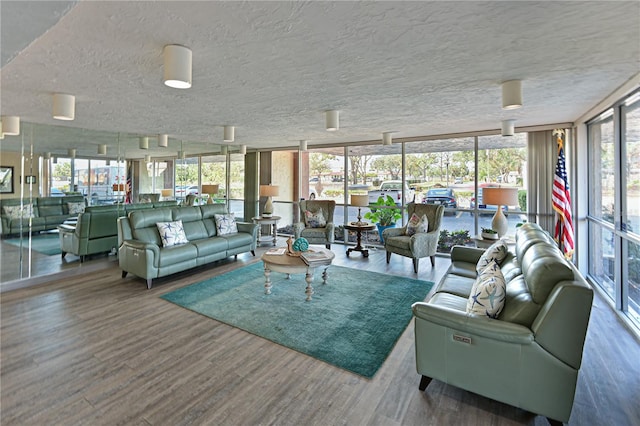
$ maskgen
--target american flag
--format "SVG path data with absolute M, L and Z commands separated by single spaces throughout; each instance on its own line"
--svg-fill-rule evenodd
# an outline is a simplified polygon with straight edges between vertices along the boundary
M 563 146 L 562 136 L 559 132 L 557 137 L 558 151 L 558 156 L 553 183 L 552 198 L 553 209 L 557 212 L 557 220 L 554 238 L 559 244 L 564 253 L 566 259 L 571 259 L 574 251 L 573 229 L 571 209 L 571 200 L 565 165 L 565 156 Z

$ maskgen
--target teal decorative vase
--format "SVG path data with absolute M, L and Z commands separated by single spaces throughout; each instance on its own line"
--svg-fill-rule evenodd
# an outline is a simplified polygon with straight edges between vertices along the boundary
M 292 244 L 292 249 L 297 252 L 304 252 L 308 250 L 309 248 L 309 243 L 305 238 L 301 237 L 294 241 L 293 246 Z
M 383 233 L 384 230 L 388 228 L 392 228 L 395 227 L 395 223 L 385 226 L 383 226 L 378 223 L 379 224 L 376 224 L 379 234 L 380 241 L 383 245 L 384 244 Z

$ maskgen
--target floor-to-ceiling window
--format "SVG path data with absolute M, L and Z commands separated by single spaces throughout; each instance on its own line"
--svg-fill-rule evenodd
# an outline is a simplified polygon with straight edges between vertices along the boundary
M 640 92 L 636 92 L 588 123 L 589 151 L 589 203 L 588 216 L 589 228 L 589 275 L 604 291 L 618 309 L 628 315 L 636 324 L 640 325 Z

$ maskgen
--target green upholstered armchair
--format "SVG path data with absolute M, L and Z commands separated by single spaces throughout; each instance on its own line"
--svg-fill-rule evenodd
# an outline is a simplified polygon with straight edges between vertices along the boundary
M 138 202 L 141 203 L 155 203 L 160 201 L 160 195 L 162 194 L 152 193 L 142 193 L 138 195 Z
M 408 203 L 407 207 L 408 215 L 410 219 L 413 213 L 421 217 L 425 214 L 428 219 L 428 232 L 417 233 L 411 236 L 406 235 L 406 226 L 401 228 L 388 228 L 383 231 L 384 246 L 386 251 L 386 258 L 388 264 L 392 253 L 412 258 L 414 271 L 418 273 L 419 259 L 425 257 L 430 257 L 432 266 L 435 266 L 435 256 L 439 238 L 441 221 L 444 213 L 444 206 L 440 205 Z
M 334 233 L 334 229 L 333 216 L 335 208 L 335 201 L 331 200 L 303 200 L 299 202 L 301 221 L 294 224 L 294 233 L 296 239 L 302 237 L 308 240 L 310 244 L 324 244 L 327 249 L 331 249 L 331 243 L 333 243 L 335 238 Z M 310 227 L 305 219 L 305 215 L 307 211 L 314 213 L 318 212 L 320 209 L 327 224 L 323 227 Z

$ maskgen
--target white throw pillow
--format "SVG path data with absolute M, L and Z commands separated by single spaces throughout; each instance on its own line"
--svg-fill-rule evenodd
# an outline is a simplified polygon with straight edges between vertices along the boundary
M 185 233 L 182 221 L 178 220 L 179 221 L 167 222 L 160 222 L 156 223 L 157 228 L 158 228 L 163 245 L 165 247 L 188 243 L 188 240 Z
M 12 206 L 3 206 L 4 213 L 11 219 L 18 219 L 22 217 L 24 219 L 33 218 L 35 217 L 32 204 L 25 204 L 22 206 L 18 205 Z
M 214 214 L 215 221 L 218 235 L 223 235 L 230 234 L 238 232 L 236 220 L 235 221 L 234 213 L 227 214 Z
M 417 214 L 413 213 L 410 219 L 407 224 L 406 230 L 405 232 L 407 236 L 411 236 L 417 233 L 424 233 L 428 232 L 428 219 L 426 215 L 423 215 L 421 219 Z
M 309 211 L 305 211 L 305 221 L 306 225 L 312 228 L 321 228 L 326 226 L 326 220 L 324 217 L 323 212 L 320 208 L 318 211 L 314 212 Z
M 485 316 L 496 319 L 504 307 L 506 296 L 506 283 L 497 261 L 492 261 L 481 273 L 479 277 L 475 281 L 468 299 L 466 313 Z
M 67 202 L 69 214 L 76 215 L 83 213 L 84 213 L 85 209 L 85 203 L 81 202 Z
M 505 258 L 508 252 L 508 248 L 506 243 L 502 240 L 498 240 L 487 249 L 480 258 L 477 263 L 476 270 L 479 275 L 492 261 L 498 262 L 498 266 Z

